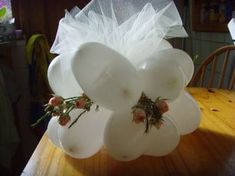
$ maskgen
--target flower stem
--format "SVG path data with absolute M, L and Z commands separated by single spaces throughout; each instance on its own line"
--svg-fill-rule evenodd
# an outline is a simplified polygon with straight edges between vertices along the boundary
M 75 105 L 73 105 L 70 107 L 69 108 L 66 112 L 66 114 L 68 114 L 74 109 Z
M 149 129 L 149 121 L 147 117 L 146 120 L 146 124 L 145 133 L 147 133 Z
M 68 128 L 71 128 L 78 120 L 86 111 L 87 113 L 87 110 L 84 110 L 84 111 L 80 113 L 76 119 L 70 124 Z
M 48 112 L 45 114 L 34 123 L 30 126 L 33 127 L 35 127 L 37 125 L 47 117 L 51 114 Z

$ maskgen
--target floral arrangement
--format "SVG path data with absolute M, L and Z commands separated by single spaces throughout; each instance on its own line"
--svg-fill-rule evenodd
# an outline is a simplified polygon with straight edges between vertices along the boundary
M 51 63 L 48 70 L 48 81 L 55 94 L 45 106 L 46 112 L 42 119 L 52 116 L 47 129 L 48 136 L 56 146 L 62 148 L 64 152 L 72 157 L 82 159 L 95 155 L 103 145 L 108 153 L 114 158 L 121 161 L 130 161 L 136 159 L 142 155 L 163 156 L 174 150 L 180 140 L 180 135 L 188 134 L 196 130 L 200 122 L 200 109 L 195 101 L 184 89 L 192 78 L 194 67 L 192 60 L 188 54 L 181 50 L 173 48 L 166 39 L 176 37 L 186 37 L 187 33 L 182 26 L 182 21 L 172 0 L 151 0 L 147 1 L 123 0 L 92 0 L 82 11 L 76 7 L 70 11 L 66 11 L 65 17 L 60 20 L 57 33 L 51 52 L 59 55 Z
M 81 96 L 77 97 L 68 98 L 64 99 L 63 97 L 54 95 L 45 106 L 46 106 L 45 111 L 45 115 L 41 117 L 41 118 L 31 126 L 35 126 L 39 123 L 45 118 L 50 117 L 57 117 L 58 115 L 58 122 L 61 126 L 65 126 L 71 119 L 70 115 L 69 114 L 72 110 L 76 108 L 79 109 L 83 109 L 84 111 L 80 113 L 76 119 L 69 125 L 69 128 L 71 128 L 85 112 L 90 111 L 90 109 L 93 103 L 87 95 L 83 94 Z M 137 104 L 133 107 L 132 108 L 133 118 L 133 122 L 137 123 L 145 123 L 146 124 L 145 131 L 147 133 L 149 129 L 149 125 L 151 127 L 153 124 L 158 130 L 163 123 L 162 115 L 169 110 L 169 108 L 165 100 L 163 99 L 157 98 L 154 103 L 151 99 L 149 99 L 143 92 Z M 96 109 L 98 112 L 99 107 L 97 104 Z
M 69 128 L 72 127 L 73 124 L 76 123 L 80 116 L 87 111 L 89 111 L 93 103 L 85 94 L 80 95 L 82 96 L 68 98 L 64 99 L 63 97 L 54 95 L 53 96 L 45 106 L 45 109 L 44 109 L 46 113 L 42 117 L 38 119 L 39 120 L 32 125 L 34 127 L 44 119 L 48 117 L 53 117 L 58 116 L 58 122 L 61 126 L 65 126 L 71 119 L 70 115 L 69 114 L 72 110 L 76 108 L 78 109 L 82 109 L 84 110 L 72 123 L 69 127 Z M 97 109 L 98 111 L 98 107 L 97 105 Z

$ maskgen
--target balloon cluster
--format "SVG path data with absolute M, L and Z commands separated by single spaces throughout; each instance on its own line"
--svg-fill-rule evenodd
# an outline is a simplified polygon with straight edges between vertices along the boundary
M 52 48 L 58 55 L 51 63 L 48 70 L 48 81 L 55 94 L 64 98 L 75 97 L 85 93 L 93 103 L 87 112 L 82 114 L 75 124 L 70 128 L 71 124 L 84 110 L 77 108 L 69 111 L 69 120 L 61 126 L 57 121 L 61 118 L 57 115 L 51 119 L 48 125 L 47 133 L 52 142 L 67 154 L 75 158 L 87 158 L 98 152 L 103 145 L 112 157 L 121 161 L 130 161 L 143 155 L 160 156 L 170 153 L 179 144 L 180 136 L 191 133 L 200 125 L 200 110 L 196 102 L 184 89 L 192 78 L 194 67 L 192 60 L 188 54 L 181 50 L 173 48 L 167 40 L 163 39 L 163 35 L 176 35 L 178 27 L 173 31 L 167 33 L 162 29 L 170 30 L 169 25 L 174 23 L 170 20 L 171 15 L 179 19 L 179 15 L 172 15 L 176 10 L 172 3 L 159 12 L 155 11 L 151 4 L 147 3 L 141 11 L 136 6 L 128 8 L 131 12 L 136 7 L 138 13 L 133 13 L 133 16 L 127 18 L 126 22 L 120 23 L 117 19 L 126 19 L 122 16 L 116 19 L 114 14 L 117 10 L 111 11 L 110 16 L 99 14 L 97 9 L 91 10 L 97 1 L 103 6 L 102 13 L 108 9 L 107 5 L 111 1 L 97 0 L 92 2 L 84 11 L 80 11 L 73 16 L 69 16 L 61 21 L 55 42 Z M 126 1 L 113 1 L 117 3 L 122 3 L 123 10 L 132 3 L 124 5 Z M 149 121 L 156 126 L 145 126 Z M 136 113 L 140 113 L 141 118 L 135 118 Z M 95 108 L 99 104 L 99 111 Z M 145 109 L 150 107 L 150 112 Z M 115 4 L 109 7 L 115 8 Z M 141 96 L 143 101 L 141 105 Z
M 63 56 L 61 55 L 54 59 L 50 65 L 48 73 L 49 83 L 56 94 L 66 97 L 82 94 L 82 89 L 94 102 L 100 106 L 99 111 L 96 111 L 94 107 L 78 119 L 78 122 L 71 128 L 67 127 L 72 123 L 70 122 L 65 126 L 60 126 L 57 121 L 59 117 L 53 117 L 49 123 L 48 128 L 48 133 L 49 137 L 55 145 L 62 147 L 65 152 L 75 158 L 85 158 L 93 155 L 100 149 L 104 142 L 106 148 L 110 155 L 119 160 L 126 161 L 132 160 L 137 158 L 143 154 L 155 156 L 160 156 L 165 155 L 172 151 L 177 145 L 181 135 L 190 133 L 196 129 L 200 122 L 200 110 L 194 100 L 188 93 L 184 91 L 184 88 L 190 80 L 192 76 L 193 66 L 191 59 L 186 53 L 180 50 L 171 48 L 158 51 L 138 65 L 137 69 L 123 56 L 108 47 L 98 43 L 86 43 L 80 47 L 73 57 L 71 65 L 72 69 L 70 73 L 68 71 L 67 79 L 63 79 L 60 60 Z M 155 128 L 151 128 L 148 133 L 144 133 L 145 127 L 145 123 L 133 123 L 133 116 L 131 109 L 138 101 L 142 92 L 153 99 L 160 97 L 165 98 L 169 106 L 169 111 L 164 114 L 162 124 L 159 129 Z M 70 112 L 70 118 L 75 119 L 82 111 L 77 109 Z M 167 41 L 163 40 L 167 45 L 171 46 Z

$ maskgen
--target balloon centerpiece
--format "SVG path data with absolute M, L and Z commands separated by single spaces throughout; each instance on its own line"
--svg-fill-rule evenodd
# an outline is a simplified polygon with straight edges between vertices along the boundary
M 60 20 L 56 38 L 50 51 L 59 55 L 51 63 L 48 70 L 48 81 L 55 94 L 46 106 L 46 114 L 42 117 L 52 116 L 48 126 L 47 133 L 52 142 L 70 156 L 76 158 L 87 158 L 96 154 L 103 145 L 108 153 L 114 158 L 121 161 L 130 161 L 143 155 L 162 156 L 172 152 L 179 142 L 180 135 L 188 134 L 196 130 L 200 122 L 200 110 L 196 102 L 184 89 L 192 78 L 194 67 L 192 60 L 188 54 L 181 50 L 175 48 L 165 39 L 176 37 L 186 37 L 187 34 L 182 26 L 182 22 L 173 1 L 169 0 L 146 0 L 139 1 L 131 0 L 92 0 L 82 11 L 76 7 L 70 12 L 66 12 L 65 17 Z

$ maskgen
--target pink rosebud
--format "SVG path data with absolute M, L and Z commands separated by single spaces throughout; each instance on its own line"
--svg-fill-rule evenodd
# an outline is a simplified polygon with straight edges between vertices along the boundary
M 59 117 L 58 121 L 61 126 L 65 126 L 70 120 L 70 116 L 66 115 L 63 115 Z
M 144 122 L 145 118 L 146 118 L 146 114 L 144 110 L 139 108 L 136 108 L 133 112 L 133 121 L 138 124 L 138 123 L 143 122 Z
M 55 116 L 59 116 L 61 114 L 58 112 L 54 112 L 50 115 Z
M 160 129 L 160 128 L 163 124 L 163 122 L 161 120 L 155 124 L 156 128 L 159 129 Z
M 55 107 L 56 106 L 58 106 L 62 104 L 63 102 L 63 98 L 58 96 L 54 96 L 56 97 L 53 97 L 50 99 L 48 104 Z
M 156 105 L 160 112 L 162 114 L 168 111 L 169 110 L 168 103 L 167 105 L 166 101 L 162 100 L 158 100 L 160 101 L 157 101 Z
M 84 109 L 86 105 L 86 101 L 83 99 L 81 99 L 76 102 L 76 107 L 80 109 Z

